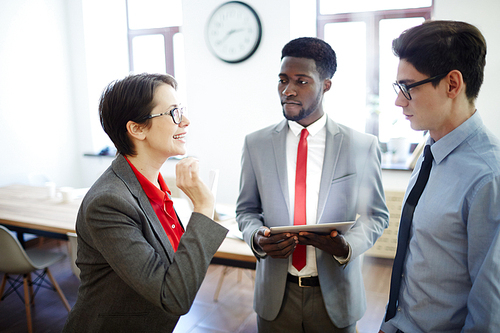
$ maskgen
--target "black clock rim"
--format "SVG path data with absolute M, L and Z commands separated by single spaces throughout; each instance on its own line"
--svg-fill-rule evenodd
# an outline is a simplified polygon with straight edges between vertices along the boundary
M 240 1 L 227 1 L 214 9 L 210 15 L 206 25 L 206 34 L 208 33 L 208 26 L 213 16 L 220 8 L 229 4 L 234 3 L 240 4 L 248 8 L 252 13 L 257 20 L 258 30 L 258 36 L 255 44 L 253 48 L 243 57 L 238 59 L 232 60 L 228 60 L 223 58 L 216 53 L 212 48 L 212 47 L 208 41 L 208 37 L 206 36 L 206 43 L 208 47 L 212 54 L 222 61 L 229 63 L 239 63 L 244 61 L 248 59 L 255 53 L 259 46 L 261 41 L 262 35 L 262 26 L 259 15 L 257 13 L 251 6 L 244 2 Z

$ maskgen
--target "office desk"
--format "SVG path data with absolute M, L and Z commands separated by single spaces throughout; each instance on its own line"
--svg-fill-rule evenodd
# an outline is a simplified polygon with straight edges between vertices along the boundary
M 221 245 L 212 260 L 212 263 L 217 264 L 241 268 L 252 269 L 254 270 L 256 265 L 256 259 L 251 249 L 243 240 L 229 236 L 228 236 Z M 233 218 L 229 220 L 218 222 L 222 225 L 231 230 L 231 227 L 235 226 L 236 222 Z
M 24 233 L 31 233 L 48 237 L 67 240 L 67 233 L 74 233 L 77 213 L 81 200 L 74 200 L 68 203 L 63 202 L 61 198 L 49 198 L 47 188 L 22 185 L 11 185 L 4 187 L 0 187 L 0 224 L 21 235 Z M 20 240 L 22 243 L 22 235 Z

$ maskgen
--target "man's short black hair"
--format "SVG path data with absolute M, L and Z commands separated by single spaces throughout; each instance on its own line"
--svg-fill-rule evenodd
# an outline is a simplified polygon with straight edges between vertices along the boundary
M 300 37 L 289 42 L 283 47 L 281 59 L 288 56 L 293 57 L 313 59 L 316 63 L 316 67 L 320 75 L 321 79 L 332 78 L 336 71 L 337 65 L 336 54 L 329 44 L 319 38 L 307 37 Z

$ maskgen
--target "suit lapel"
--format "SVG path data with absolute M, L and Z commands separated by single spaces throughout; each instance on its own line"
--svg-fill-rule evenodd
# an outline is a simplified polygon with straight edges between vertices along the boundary
M 274 159 L 276 166 L 277 174 L 282 193 L 283 197 L 284 196 L 287 207 L 287 211 L 291 210 L 290 209 L 289 197 L 288 184 L 287 165 L 286 146 L 286 138 L 288 130 L 287 120 L 284 120 L 277 125 L 272 133 L 272 142 L 274 155 Z
M 146 216 L 150 226 L 159 242 L 162 246 L 170 261 L 173 261 L 174 250 L 155 212 L 150 203 L 148 198 L 132 170 L 123 156 L 119 155 L 113 162 L 113 169 L 119 178 L 123 181 L 130 191 L 132 195 L 136 198 L 140 207 Z
M 317 222 L 321 221 L 322 214 L 324 210 L 337 165 L 339 161 L 339 157 L 344 138 L 344 134 L 340 133 L 338 126 L 328 117 L 326 125 L 326 133 L 325 152 L 319 193 L 317 217 Z

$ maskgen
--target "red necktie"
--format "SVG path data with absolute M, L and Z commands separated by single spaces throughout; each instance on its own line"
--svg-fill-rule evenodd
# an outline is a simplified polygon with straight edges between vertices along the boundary
M 300 140 L 298 145 L 296 169 L 295 192 L 294 217 L 294 225 L 306 225 L 306 187 L 307 165 L 307 139 L 308 133 L 307 129 L 303 129 L 301 132 Z M 292 256 L 292 265 L 299 271 L 303 269 L 306 264 L 306 246 L 298 244 L 295 249 Z

